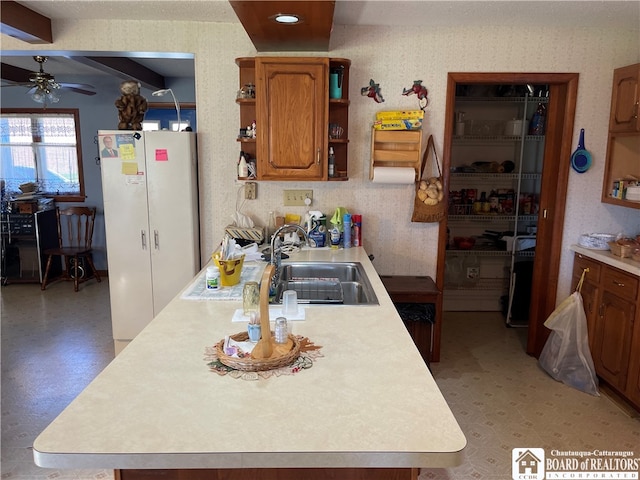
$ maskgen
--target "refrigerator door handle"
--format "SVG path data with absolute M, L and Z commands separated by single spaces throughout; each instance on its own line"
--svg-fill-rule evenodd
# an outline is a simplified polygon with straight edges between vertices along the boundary
M 157 230 L 154 230 L 154 245 L 156 250 L 160 249 L 159 248 L 159 235 Z
M 146 232 L 143 230 L 141 230 L 141 246 L 143 250 L 146 250 L 147 246 L 146 237 Z

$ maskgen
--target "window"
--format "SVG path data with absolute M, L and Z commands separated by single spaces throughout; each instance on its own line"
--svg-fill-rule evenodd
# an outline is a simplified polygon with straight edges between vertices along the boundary
M 77 109 L 49 109 L 35 112 L 29 109 L 2 109 L 0 117 L 0 178 L 4 179 L 6 192 L 10 194 L 20 194 L 19 185 L 34 181 L 38 186 L 38 191 L 46 197 L 53 197 L 57 201 L 84 201 L 85 197 L 79 125 L 79 114 Z

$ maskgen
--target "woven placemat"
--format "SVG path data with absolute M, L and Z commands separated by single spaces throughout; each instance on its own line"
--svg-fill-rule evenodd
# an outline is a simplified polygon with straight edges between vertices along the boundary
M 296 336 L 300 344 L 300 350 L 299 355 L 292 364 L 271 370 L 259 371 L 241 371 L 228 366 L 219 361 L 215 344 L 205 347 L 205 354 L 204 358 L 210 370 L 221 376 L 229 376 L 232 378 L 255 381 L 261 379 L 267 379 L 274 376 L 278 377 L 284 375 L 293 375 L 301 371 L 311 368 L 316 360 L 324 356 L 319 350 L 323 347 L 314 345 L 308 338 L 300 336 Z

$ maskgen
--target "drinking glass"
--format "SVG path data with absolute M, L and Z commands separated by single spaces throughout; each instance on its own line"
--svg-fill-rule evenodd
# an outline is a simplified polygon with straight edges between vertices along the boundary
M 243 312 L 245 316 L 249 316 L 251 312 L 259 312 L 260 288 L 258 282 L 250 281 L 251 282 L 246 282 L 243 288 Z
M 287 290 L 283 292 L 283 307 L 282 311 L 283 315 L 288 316 L 293 316 L 297 315 L 298 311 L 297 292 L 294 290 Z

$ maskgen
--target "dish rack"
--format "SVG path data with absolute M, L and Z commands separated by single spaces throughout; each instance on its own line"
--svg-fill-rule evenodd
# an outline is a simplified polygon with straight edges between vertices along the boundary
M 592 233 L 590 234 L 584 234 L 580 236 L 578 243 L 581 246 L 585 248 L 597 250 L 610 250 L 610 242 L 616 241 L 616 235 L 604 233 Z

